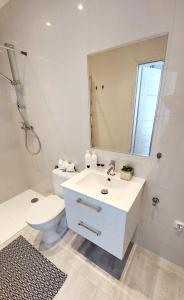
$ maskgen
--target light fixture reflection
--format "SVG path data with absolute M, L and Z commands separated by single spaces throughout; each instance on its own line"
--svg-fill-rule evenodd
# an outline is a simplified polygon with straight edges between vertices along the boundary
M 46 23 L 46 26 L 50 27 L 52 25 L 48 20 Z
M 82 4 L 80 4 L 82 3 L 78 4 L 78 10 L 83 10 L 83 8 L 84 8 Z

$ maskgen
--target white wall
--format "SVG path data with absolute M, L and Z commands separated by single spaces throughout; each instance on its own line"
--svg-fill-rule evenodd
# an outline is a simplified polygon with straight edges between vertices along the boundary
M 22 160 L 16 127 L 16 125 L 13 119 L 11 103 L 8 96 L 7 91 L 10 85 L 3 80 L 0 80 L 0 203 L 5 201 L 17 194 L 27 189 L 27 179 L 26 172 L 24 166 L 24 161 Z M 6 57 L 3 52 L 0 56 L 0 72 L 6 74 L 3 67 L 3 63 Z
M 184 220 L 184 205 L 182 199 L 183 189 L 182 182 L 184 158 L 182 154 L 184 142 L 182 129 L 184 124 L 183 111 L 183 86 L 182 82 L 184 45 L 182 31 L 184 24 L 183 18 L 184 4 L 182 0 L 139 0 L 102 0 L 84 1 L 84 11 L 77 11 L 78 2 L 74 0 L 34 0 L 30 1 L 20 0 L 15 0 L 10 2 L 1 10 L 0 21 L 0 27 L 4 30 L 1 39 L 5 42 L 12 42 L 19 48 L 26 49 L 29 54 L 24 71 L 25 95 L 27 108 L 30 119 L 42 141 L 43 151 L 38 157 L 31 157 L 26 155 L 29 172 L 29 184 L 44 192 L 48 192 L 50 188 L 50 172 L 60 156 L 75 161 L 80 168 L 83 166 L 83 158 L 85 149 L 89 147 L 88 95 L 87 76 L 87 54 L 156 34 L 170 32 L 169 39 L 167 61 L 166 84 L 162 92 L 160 109 L 157 119 L 157 127 L 152 156 L 149 160 L 114 153 L 98 151 L 100 158 L 106 161 L 115 157 L 119 166 L 124 160 L 132 161 L 135 165 L 137 174 L 144 176 L 150 172 L 144 195 L 144 211 L 141 228 L 140 243 L 144 246 L 177 263 L 182 265 L 184 260 L 184 253 L 181 249 L 184 245 L 184 235 L 177 236 L 172 226 L 175 218 Z M 154 195 L 160 196 L 160 205 L 156 208 L 152 207 L 151 200 Z M 163 152 L 163 159 L 158 163 L 154 155 L 158 150 Z M 46 21 L 51 21 L 52 27 L 44 26 Z
M 140 243 L 152 250 L 183 266 L 184 266 L 184 254 L 183 250 L 184 242 L 184 234 L 176 234 L 173 225 L 174 219 L 184 221 L 183 174 L 184 156 L 183 158 L 184 140 L 183 130 L 184 126 L 184 120 L 183 116 L 184 108 L 184 90 L 183 86 L 184 64 L 183 56 L 184 50 L 184 42 L 182 36 L 182 29 L 184 25 L 184 2 L 177 0 L 176 4 L 174 22 L 170 38 L 167 61 L 167 70 L 165 76 L 165 83 L 163 87 L 159 113 L 157 123 L 157 134 L 155 138 L 153 154 L 160 150 L 163 154 L 163 158 L 158 162 L 153 160 L 153 167 L 149 175 L 148 182 L 145 190 L 144 199 L 144 220 L 142 225 L 142 229 L 140 237 Z M 153 194 L 157 194 L 160 199 L 160 204 L 156 209 L 150 208 L 150 200 Z

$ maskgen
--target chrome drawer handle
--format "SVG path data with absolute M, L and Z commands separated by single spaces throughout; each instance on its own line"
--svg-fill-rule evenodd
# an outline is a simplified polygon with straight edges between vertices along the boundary
M 76 203 L 79 203 L 83 205 L 96 211 L 99 212 L 103 209 L 102 208 L 98 206 L 96 206 L 86 201 L 81 199 L 82 198 L 78 198 L 76 201 L 78 202 Z
M 101 234 L 101 231 L 98 230 L 85 223 L 82 221 L 81 220 L 78 224 L 78 225 L 83 227 L 92 232 L 98 236 L 102 235 Z

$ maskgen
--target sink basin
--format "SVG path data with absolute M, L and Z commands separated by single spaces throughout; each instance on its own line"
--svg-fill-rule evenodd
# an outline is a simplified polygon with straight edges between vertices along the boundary
M 108 176 L 105 174 L 100 174 L 93 172 L 91 172 L 86 174 L 83 178 L 77 181 L 76 182 L 77 185 L 86 190 L 93 191 L 96 195 L 100 196 L 101 194 L 105 197 L 107 198 L 111 197 L 116 198 L 116 199 L 121 197 L 123 193 L 127 190 L 128 186 L 128 182 L 124 181 L 113 176 Z M 103 191 L 107 191 L 107 193 L 103 193 Z
M 120 174 L 118 173 L 114 176 L 107 176 L 107 170 L 101 171 L 92 170 L 86 169 L 70 179 L 63 183 L 62 186 L 64 189 L 66 188 L 77 192 L 93 198 L 100 201 L 108 203 L 110 205 L 120 208 L 125 211 L 128 211 L 131 207 L 135 199 L 142 188 L 144 184 L 145 180 L 142 178 L 137 177 L 133 177 L 131 181 L 127 181 L 120 179 Z M 105 190 L 106 193 L 102 193 L 102 190 Z

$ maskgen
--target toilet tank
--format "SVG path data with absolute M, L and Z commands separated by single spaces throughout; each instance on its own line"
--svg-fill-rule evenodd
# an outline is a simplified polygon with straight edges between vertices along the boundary
M 55 194 L 63 198 L 64 197 L 63 192 L 63 190 L 61 186 L 62 183 L 69 179 L 77 174 L 77 172 L 64 172 L 59 169 L 59 168 L 52 170 L 52 177 L 54 188 Z

